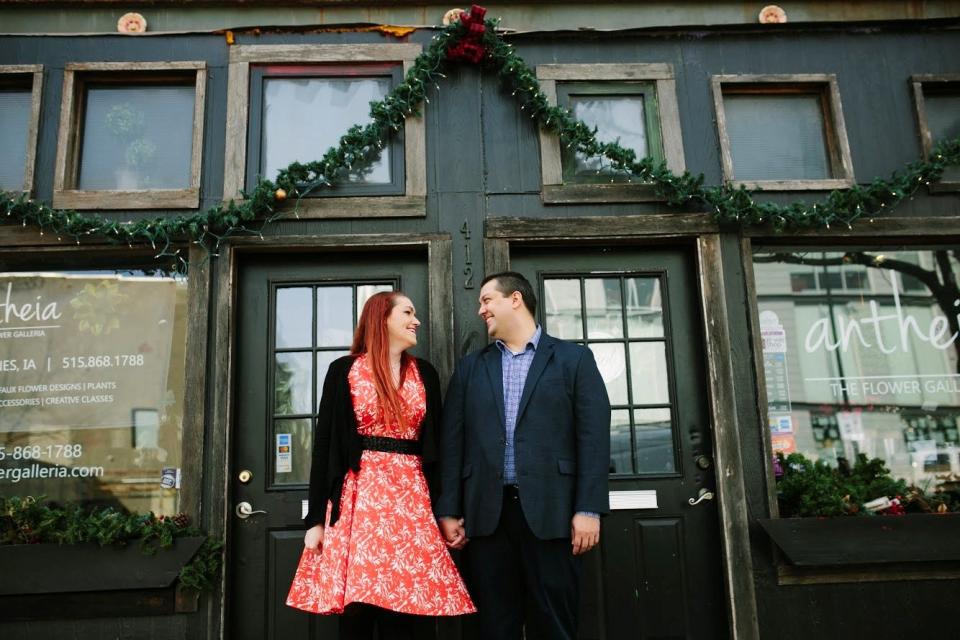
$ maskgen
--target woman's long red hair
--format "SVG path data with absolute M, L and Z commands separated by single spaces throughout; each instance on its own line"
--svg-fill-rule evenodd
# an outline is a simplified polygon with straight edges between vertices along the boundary
M 366 354 L 373 376 L 374 384 L 384 418 L 390 418 L 403 427 L 402 404 L 397 388 L 393 383 L 390 365 L 389 338 L 387 327 L 387 319 L 396 303 L 403 293 L 394 291 L 376 293 L 368 299 L 363 308 L 358 323 L 351 348 L 351 354 Z M 400 380 L 403 381 L 410 357 L 405 351 L 401 357 L 401 367 Z

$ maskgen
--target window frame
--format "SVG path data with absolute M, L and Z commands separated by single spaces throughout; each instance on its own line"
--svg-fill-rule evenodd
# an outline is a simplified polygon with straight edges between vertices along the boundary
M 203 354 L 199 357 L 187 357 L 184 363 L 183 419 L 181 433 L 181 455 L 182 485 L 180 489 L 180 510 L 197 522 L 201 514 L 201 481 L 205 475 L 203 460 L 207 372 L 208 323 L 211 315 L 211 308 L 209 304 L 211 268 L 204 249 L 195 245 L 185 246 L 181 248 L 188 256 L 190 267 L 188 275 L 186 342 L 186 353 Z M 118 269 L 156 264 L 155 251 L 108 245 L 78 245 L 60 246 L 54 241 L 54 246 L 22 245 L 12 244 L 0 248 L 0 272 L 13 272 L 37 270 L 56 271 L 98 269 Z
M 558 106 L 558 83 L 648 83 L 653 85 L 658 113 L 646 115 L 649 123 L 653 117 L 658 124 L 664 159 L 669 169 L 675 173 L 682 173 L 686 169 L 684 157 L 675 78 L 672 65 L 665 63 L 605 63 L 601 64 L 545 64 L 536 66 L 536 73 L 542 89 L 551 105 Z M 562 161 L 563 154 L 558 136 L 541 128 L 539 134 L 541 165 L 541 197 L 544 204 L 611 202 L 654 202 L 664 200 L 655 194 L 652 185 L 641 183 L 613 183 L 601 184 L 579 183 L 564 183 Z
M 423 49 L 420 44 L 406 43 L 385 44 L 305 45 L 235 45 L 230 47 L 229 57 L 226 149 L 224 167 L 224 200 L 239 200 L 246 180 L 248 153 L 248 134 L 250 127 L 251 65 L 280 65 L 301 66 L 315 64 L 399 63 L 405 75 Z M 426 144 L 424 119 L 423 115 L 409 114 L 405 120 L 402 140 L 404 172 L 403 193 L 399 195 L 344 195 L 340 197 L 323 197 L 305 198 L 299 203 L 298 217 L 306 218 L 426 217 Z
M 960 74 L 915 74 L 910 77 L 914 100 L 914 107 L 923 158 L 928 159 L 933 150 L 934 146 L 932 135 L 929 129 L 926 108 L 926 96 L 924 92 L 924 87 L 940 89 L 954 89 L 960 96 Z M 960 191 L 960 180 L 932 182 L 928 185 L 931 192 L 945 192 Z
M 251 95 L 260 99 L 251 100 L 247 144 L 250 151 L 247 156 L 245 186 L 248 192 L 254 188 L 261 166 L 263 117 L 265 110 L 263 90 L 266 78 L 346 78 L 375 79 L 390 78 L 391 89 L 402 81 L 402 68 L 395 64 L 387 65 L 366 63 L 357 66 L 327 65 L 317 65 L 317 74 L 307 70 L 314 65 L 306 65 L 298 67 L 288 67 L 289 72 L 279 71 L 276 65 L 253 65 L 250 69 L 250 79 Z M 376 184 L 353 184 L 345 181 L 337 186 L 336 194 L 319 189 L 311 193 L 309 197 L 316 198 L 359 196 L 379 196 L 402 195 L 405 188 L 405 171 L 403 155 L 396 147 L 389 158 L 392 179 L 390 183 Z M 392 144 L 404 148 L 403 131 L 397 131 L 391 140 Z M 319 158 L 306 158 L 302 161 L 311 161 Z M 263 176 L 270 179 L 274 176 Z
M 772 191 L 811 191 L 841 189 L 853 186 L 855 182 L 853 166 L 842 110 L 842 105 L 836 74 L 783 74 L 779 75 L 713 75 L 711 80 L 721 157 L 723 180 L 735 186 Z M 782 94 L 818 94 L 820 98 L 824 127 L 823 133 L 832 177 L 821 179 L 747 180 L 736 180 L 729 137 L 727 130 L 723 99 L 725 95 L 740 95 L 745 94 L 765 95 Z
M 199 207 L 205 98 L 207 77 L 207 63 L 203 61 L 176 61 L 172 62 L 115 62 L 69 63 L 65 65 L 53 194 L 53 206 L 58 208 L 79 209 L 186 209 Z M 83 94 L 89 82 L 160 84 L 167 80 L 187 78 L 194 74 L 194 107 L 190 178 L 189 187 L 178 189 L 113 190 L 83 190 L 76 188 L 82 142 Z
M 557 87 L 558 105 L 562 98 L 565 105 L 569 105 L 569 99 L 576 96 L 617 97 L 623 96 L 634 97 L 639 96 L 643 98 L 644 112 L 644 126 L 649 156 L 663 160 L 663 144 L 658 118 L 659 108 L 656 93 L 656 87 L 653 82 L 635 82 L 612 84 L 589 82 L 575 82 L 563 83 Z M 610 177 L 603 175 L 595 177 L 587 176 L 577 176 L 572 162 L 575 161 L 576 153 L 571 147 L 561 147 L 561 164 L 564 184 L 610 184 Z
M 40 118 L 42 103 L 43 75 L 43 65 L 0 65 L 0 86 L 9 84 L 16 85 L 29 86 L 31 93 L 31 111 L 28 122 L 24 174 L 21 192 L 29 197 L 34 195 L 37 151 Z

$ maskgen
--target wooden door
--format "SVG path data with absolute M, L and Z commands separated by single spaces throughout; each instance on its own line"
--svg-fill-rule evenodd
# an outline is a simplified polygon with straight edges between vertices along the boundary
M 581 639 L 707 639 L 728 637 L 723 596 L 718 519 L 701 321 L 697 303 L 697 283 L 693 252 L 684 249 L 610 248 L 572 248 L 513 250 L 511 267 L 525 274 L 539 291 L 539 322 L 550 335 L 588 345 L 594 352 L 610 396 L 612 409 L 610 479 L 612 514 L 603 521 L 601 547 L 587 556 L 581 600 Z
M 328 364 L 348 352 L 360 309 L 369 295 L 381 290 L 402 290 L 413 300 L 419 317 L 425 321 L 428 316 L 426 256 L 412 253 L 328 253 L 246 257 L 239 267 L 236 399 L 232 475 L 229 479 L 232 519 L 229 616 L 231 623 L 226 635 L 237 640 L 337 639 L 337 616 L 318 616 L 293 609 L 283 604 L 303 546 L 303 523 L 310 468 L 310 455 L 318 396 Z M 429 353 L 428 331 L 423 331 L 413 354 L 424 357 Z M 246 518 L 235 511 L 244 502 L 254 513 Z

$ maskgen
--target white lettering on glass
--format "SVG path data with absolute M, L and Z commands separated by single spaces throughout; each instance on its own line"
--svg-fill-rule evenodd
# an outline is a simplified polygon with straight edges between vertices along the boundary
M 8 281 L 5 297 L 0 303 L 0 322 L 7 324 L 11 321 L 11 317 L 22 322 L 54 320 L 61 318 L 61 314 L 58 310 L 56 302 L 42 303 L 42 296 L 36 296 L 35 302 L 27 302 L 19 305 L 11 300 L 13 292 L 13 283 Z
M 876 301 L 871 300 L 869 304 L 870 316 L 859 319 L 847 319 L 842 316 L 836 317 L 838 338 L 835 342 L 831 338 L 830 318 L 821 318 L 811 325 L 805 337 L 804 346 L 806 352 L 811 353 L 823 348 L 829 351 L 839 350 L 846 352 L 853 341 L 858 341 L 865 349 L 874 346 L 867 338 L 871 331 L 877 348 L 886 354 L 894 353 L 898 347 L 905 353 L 910 352 L 910 340 L 911 332 L 918 340 L 928 343 L 936 349 L 944 350 L 952 346 L 958 338 L 958 333 L 948 334 L 949 328 L 947 317 L 937 316 L 932 319 L 926 332 L 920 326 L 916 318 L 903 310 L 900 299 L 898 279 L 894 276 L 893 289 L 894 313 L 881 315 Z M 883 342 L 882 329 L 886 326 L 894 326 L 898 331 L 899 345 L 888 345 Z M 960 306 L 960 299 L 953 306 Z M 960 325 L 960 313 L 956 318 Z

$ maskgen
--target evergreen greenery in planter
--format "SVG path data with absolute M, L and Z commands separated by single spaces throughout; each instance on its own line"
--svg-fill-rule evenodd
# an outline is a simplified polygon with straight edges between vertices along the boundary
M 189 525 L 189 518 L 184 514 L 170 517 L 122 512 L 113 508 L 87 509 L 75 503 L 59 506 L 47 503 L 44 497 L 0 497 L 0 545 L 52 543 L 67 544 L 97 543 L 101 546 L 126 544 L 136 541 L 144 553 L 150 555 L 173 545 L 176 538 L 197 536 L 205 538 L 199 550 L 179 574 L 179 581 L 182 586 L 200 591 L 213 589 L 217 583 L 222 561 L 222 543 L 207 536 L 200 530 Z
M 905 513 L 943 513 L 960 511 L 960 486 L 952 482 L 942 482 L 931 494 L 922 488 L 908 485 L 904 480 L 893 478 L 883 460 L 859 454 L 853 467 L 843 464 L 833 467 L 820 460 L 813 461 L 798 452 L 785 456 L 777 453 L 777 492 L 780 517 L 822 517 L 852 515 L 872 515 L 876 513 L 887 515 L 899 515 Z M 883 498 L 896 499 L 890 507 L 875 512 L 863 506 L 874 500 Z

